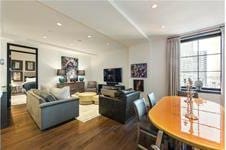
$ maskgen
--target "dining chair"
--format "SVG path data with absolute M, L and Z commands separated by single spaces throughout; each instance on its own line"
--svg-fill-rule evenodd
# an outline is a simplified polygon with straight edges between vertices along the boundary
M 155 94 L 152 92 L 147 95 L 149 104 L 149 109 L 151 109 L 156 103 L 156 101 Z
M 146 136 L 150 136 L 153 141 L 156 140 L 158 129 L 151 124 L 150 120 L 149 120 L 147 115 L 148 113 L 148 111 L 146 107 L 145 100 L 146 99 L 143 98 L 136 100 L 133 102 L 136 115 L 138 121 L 137 124 L 137 146 L 142 149 L 149 149 L 139 143 L 140 141 L 140 134 L 142 133 Z
M 163 136 L 163 131 L 161 130 L 159 130 L 157 134 L 157 136 L 155 145 L 151 145 L 151 148 L 154 150 L 160 150 L 161 145 Z

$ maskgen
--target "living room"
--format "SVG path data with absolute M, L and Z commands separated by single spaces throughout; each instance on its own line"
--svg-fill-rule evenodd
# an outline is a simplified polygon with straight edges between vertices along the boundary
M 181 90 L 176 88 L 179 83 L 181 88 L 187 89 L 183 80 L 191 77 L 194 83 L 198 80 L 196 76 L 171 69 L 172 64 L 178 67 L 179 64 L 174 64 L 178 56 L 174 57 L 170 52 L 170 48 L 176 47 L 170 39 L 180 38 L 186 42 L 187 38 L 191 36 L 204 35 L 211 32 L 211 34 L 208 38 L 217 36 L 224 37 L 223 33 L 221 29 L 224 29 L 224 1 L 183 1 L 179 2 L 171 1 L 73 1 L 41 1 L 1 1 L 1 40 L 0 63 L 0 79 L 1 91 L 5 92 L 9 91 L 11 83 L 8 79 L 11 71 L 8 65 L 10 56 L 8 52 L 10 48 L 9 44 L 13 44 L 37 49 L 37 61 L 35 62 L 37 74 L 36 79 L 38 89 L 49 88 L 55 88 L 64 84 L 68 85 L 76 80 L 83 83 L 82 91 L 77 91 L 69 94 L 75 98 L 79 98 L 78 102 L 82 102 L 82 96 L 78 93 L 88 92 L 87 87 L 89 82 L 95 81 L 96 90 L 95 95 L 102 97 L 97 99 L 97 105 L 93 99 L 92 108 L 87 105 L 79 105 L 79 116 L 74 116 L 75 120 L 71 120 L 43 130 L 35 124 L 38 124 L 26 108 L 26 104 L 19 105 L 14 107 L 10 105 L 12 120 L 8 127 L 2 130 L 2 148 L 7 149 L 12 149 L 18 147 L 24 149 L 28 149 L 35 145 L 38 149 L 46 149 L 50 148 L 63 149 L 97 149 L 103 147 L 106 149 L 136 149 L 137 145 L 136 122 L 134 111 L 132 121 L 129 119 L 122 123 L 117 120 L 117 115 L 105 115 L 106 108 L 99 110 L 102 106 L 103 94 L 105 99 L 111 100 L 113 96 L 109 96 L 109 92 L 101 93 L 101 86 L 115 82 L 110 87 L 117 83 L 122 87 L 129 91 L 138 92 L 140 98 L 144 98 L 146 103 L 148 103 L 148 94 L 153 91 L 157 102 L 164 97 L 170 95 L 176 95 L 174 91 Z M 214 76 L 214 81 L 208 81 L 208 85 L 212 85 L 207 91 L 204 91 L 206 85 L 203 80 L 203 90 L 197 90 L 200 98 L 207 99 L 224 107 L 224 45 L 224 41 L 221 46 L 219 57 L 212 59 L 210 63 L 220 60 L 219 66 L 221 70 L 219 75 Z M 71 77 L 64 72 L 63 61 L 68 58 L 76 63 L 75 68 L 76 75 Z M 119 69 L 120 80 L 116 81 L 109 81 L 105 79 L 105 72 L 110 69 Z M 98 111 L 96 115 L 83 122 L 80 117 L 85 114 L 81 111 L 81 107 L 87 107 L 82 109 L 94 109 Z M 136 75 L 132 75 L 136 68 L 144 68 L 144 74 Z M 183 147 L 190 144 L 195 147 L 202 148 L 202 146 L 187 142 L 186 140 L 178 140 L 183 143 Z M 184 75 L 182 80 L 174 77 L 178 72 Z M 44 136 L 46 134 L 54 139 L 49 140 Z M 187 61 L 185 67 L 193 61 Z M 17 137 L 24 135 L 26 136 L 21 139 Z M 128 109 L 134 109 L 132 105 Z M 63 130 L 69 130 L 63 134 Z M 69 110 L 70 106 L 64 107 Z M 62 114 L 56 115 L 60 118 Z M 102 146 L 109 143 L 109 146 Z M 76 127 L 81 125 L 81 129 Z M 102 138 L 107 138 L 101 142 Z M 72 139 L 64 140 L 69 137 Z M 98 139 L 94 139 L 96 135 Z M 170 91 L 171 88 L 175 90 Z

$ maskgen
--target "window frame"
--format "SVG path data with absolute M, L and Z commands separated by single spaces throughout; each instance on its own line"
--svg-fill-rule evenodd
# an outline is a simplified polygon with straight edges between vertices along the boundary
M 222 65 L 223 60 L 222 56 L 223 52 L 222 41 L 222 36 L 221 32 L 212 34 L 206 35 L 199 34 L 201 35 L 197 35 L 194 37 L 186 37 L 186 38 L 181 40 L 180 43 L 180 44 L 193 41 L 197 41 L 197 55 L 185 56 L 179 56 L 179 63 L 181 62 L 181 58 L 188 58 L 197 57 L 197 71 L 181 71 L 181 67 L 179 66 L 180 69 L 179 74 L 180 75 L 182 74 L 180 73 L 187 72 L 195 73 L 197 74 L 197 78 L 199 78 L 199 76 L 200 72 L 219 72 L 220 74 L 220 88 L 203 87 L 199 90 L 198 90 L 194 87 L 192 88 L 198 92 L 203 93 L 208 93 L 221 94 L 222 88 L 222 81 L 223 83 L 222 76 L 223 71 L 222 69 L 223 63 Z M 220 51 L 219 53 L 207 54 L 200 54 L 199 47 L 199 40 L 211 38 L 216 37 L 220 36 Z M 199 58 L 203 56 L 208 56 L 211 55 L 220 55 L 220 70 L 218 71 L 200 71 L 199 65 Z M 181 90 L 186 90 L 186 87 L 181 85 L 180 86 Z M 179 77 L 179 78 L 181 82 L 180 76 Z

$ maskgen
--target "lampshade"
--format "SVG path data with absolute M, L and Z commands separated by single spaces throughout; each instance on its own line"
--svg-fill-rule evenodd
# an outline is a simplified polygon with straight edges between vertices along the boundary
M 63 69 L 57 69 L 57 75 L 62 75 L 62 76 L 66 75 L 66 71 Z
M 85 75 L 85 70 L 78 70 L 77 73 L 78 75 L 83 76 Z

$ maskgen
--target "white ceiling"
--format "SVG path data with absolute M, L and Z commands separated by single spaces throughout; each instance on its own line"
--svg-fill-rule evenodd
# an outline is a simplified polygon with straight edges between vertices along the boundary
M 23 1 L 2 1 L 3 27 L 3 35 L 15 35 L 53 45 L 56 45 L 81 51 L 88 53 L 94 53 L 119 49 L 132 46 L 146 40 L 150 37 L 156 35 L 172 35 L 184 33 L 224 23 L 224 1 L 190 1 L 192 0 L 162 1 L 158 0 L 152 1 L 124 1 L 120 0 L 98 1 L 44 1 L 42 0 L 38 2 Z M 154 9 L 150 7 L 154 4 L 158 4 L 158 7 Z M 63 25 L 59 27 L 55 24 L 60 21 Z M 93 35 L 93 38 L 87 38 L 88 35 Z M 42 39 L 45 34 L 48 39 Z M 164 25 L 164 30 L 160 27 Z M 77 41 L 82 39 L 82 42 Z
M 207 1 L 203 0 L 202 1 L 194 0 L 178 0 L 174 1 L 170 0 L 166 1 L 124 1 L 116 0 L 115 2 L 119 8 L 123 10 L 148 36 L 157 35 L 168 35 L 181 34 L 204 28 L 213 26 L 224 23 L 224 0 L 219 1 L 219 0 L 212 0 Z M 152 9 L 151 6 L 156 3 L 159 6 L 155 9 Z M 165 27 L 163 30 L 161 27 L 163 24 Z
M 30 41 L 34 41 L 54 46 L 67 48 L 72 50 L 84 52 L 90 54 L 96 54 L 97 52 L 104 51 L 115 50 L 120 49 L 125 47 L 123 45 L 100 33 L 56 11 L 47 7 L 42 4 L 38 2 L 30 1 L 2 1 L 2 28 L 3 36 L 14 37 L 21 37 L 26 40 Z M 57 21 L 63 24 L 60 27 L 56 25 Z M 92 35 L 94 38 L 88 38 L 88 35 Z M 47 35 L 46 39 L 42 38 Z
M 126 19 L 107 1 L 66 1 L 68 2 L 62 1 L 43 1 L 45 0 L 41 1 L 41 2 L 52 8 L 66 15 L 71 17 L 73 19 L 83 23 L 86 25 L 91 27 L 98 31 L 111 37 L 119 42 L 120 42 L 127 46 L 131 46 L 130 45 L 140 41 L 140 40 L 144 40 L 144 38 Z

